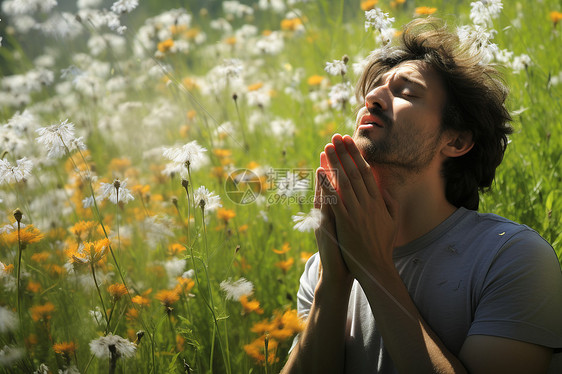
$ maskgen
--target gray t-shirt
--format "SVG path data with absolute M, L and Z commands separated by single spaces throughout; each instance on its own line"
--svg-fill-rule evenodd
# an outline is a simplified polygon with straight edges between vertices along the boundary
M 492 214 L 484 214 L 460 208 L 441 224 L 425 235 L 406 245 L 395 248 L 393 255 L 395 265 L 421 315 L 452 353 L 457 356 L 467 336 L 476 334 L 497 336 L 524 341 L 558 349 L 562 347 L 562 273 L 554 249 L 532 229 Z M 395 373 L 394 366 L 376 326 L 369 303 L 359 284 L 354 281 L 349 302 L 345 352 L 347 373 Z M 301 279 L 298 294 L 298 311 L 304 317 L 308 316 L 311 307 L 318 278 L 319 257 L 317 252 L 308 261 Z

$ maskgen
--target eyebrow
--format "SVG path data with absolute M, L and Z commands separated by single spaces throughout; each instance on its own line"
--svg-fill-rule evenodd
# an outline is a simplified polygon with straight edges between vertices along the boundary
M 408 76 L 401 72 L 395 72 L 391 74 L 396 75 L 396 79 L 399 79 L 415 85 L 419 87 L 424 90 L 428 89 L 427 88 L 426 84 L 419 80 L 415 78 L 412 78 Z M 384 82 L 388 77 L 391 72 L 387 72 L 381 76 L 380 77 L 377 81 L 377 83 Z

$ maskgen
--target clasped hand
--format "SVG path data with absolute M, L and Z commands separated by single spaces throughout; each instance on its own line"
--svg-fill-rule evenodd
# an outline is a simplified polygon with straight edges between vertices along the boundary
M 322 215 L 320 227 L 315 231 L 323 269 L 323 277 L 331 277 L 342 280 L 355 278 L 361 283 L 378 273 L 393 269 L 392 254 L 397 231 L 397 204 L 387 192 L 379 188 L 370 165 L 365 160 L 351 137 L 337 134 L 332 137 L 332 143 L 327 144 L 320 157 L 321 165 L 317 170 L 316 201 L 315 207 L 321 209 Z

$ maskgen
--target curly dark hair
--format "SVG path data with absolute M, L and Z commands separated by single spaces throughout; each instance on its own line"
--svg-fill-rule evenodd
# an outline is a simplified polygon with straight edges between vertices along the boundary
M 474 145 L 470 151 L 459 157 L 450 157 L 443 163 L 442 172 L 446 182 L 445 191 L 447 200 L 455 206 L 474 210 L 478 209 L 480 191 L 484 192 L 490 188 L 495 176 L 496 169 L 502 161 L 508 142 L 508 135 L 513 132 L 510 125 L 511 117 L 505 106 L 507 95 L 507 89 L 497 69 L 490 64 L 483 63 L 481 55 L 468 43 L 461 43 L 457 35 L 449 31 L 444 21 L 434 18 L 416 19 L 405 26 L 398 45 L 388 45 L 373 52 L 363 73 L 356 86 L 356 96 L 363 99 L 376 85 L 380 76 L 402 62 L 413 60 L 423 61 L 440 75 L 445 87 L 446 99 L 442 115 L 441 131 L 452 130 L 471 134 Z

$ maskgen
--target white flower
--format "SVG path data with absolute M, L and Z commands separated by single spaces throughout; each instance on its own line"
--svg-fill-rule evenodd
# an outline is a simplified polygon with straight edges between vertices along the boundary
M 207 148 L 201 147 L 195 140 L 180 147 L 164 148 L 163 155 L 174 162 L 181 164 L 186 164 L 193 168 L 193 166 L 197 167 L 199 163 L 202 163 L 206 161 L 205 154 Z
M 32 374 L 49 374 L 49 369 L 47 365 L 43 363 L 38 367 L 38 369 Z
M 42 144 L 46 147 L 48 152 L 47 156 L 50 158 L 59 158 L 66 154 L 67 149 L 70 151 L 76 149 L 76 144 L 74 124 L 72 123 L 68 123 L 68 119 L 61 122 L 50 126 L 37 129 L 36 131 L 39 135 L 36 139 L 38 143 Z
M 0 366 L 11 366 L 15 362 L 23 358 L 25 350 L 21 348 L 5 345 L 0 351 Z
M 253 8 L 247 5 L 242 4 L 238 1 L 224 1 L 222 5 L 223 5 L 223 9 L 226 15 L 232 15 L 238 17 L 242 17 L 246 15 L 252 15 L 253 13 Z
M 127 339 L 125 339 L 120 336 L 109 333 L 107 336 L 101 337 L 90 342 L 90 350 L 96 357 L 101 358 L 110 358 L 110 346 L 114 346 L 117 357 L 128 358 L 134 356 L 137 346 L 133 343 Z
M 64 370 L 59 369 L 58 374 L 80 374 L 80 372 L 76 366 L 74 365 L 72 365 L 65 368 L 64 369 Z
M 331 87 L 329 94 L 330 102 L 331 107 L 335 109 L 339 109 L 343 110 L 347 102 L 353 104 L 354 100 L 354 96 L 353 89 L 349 81 L 344 83 L 339 83 Z
M 293 228 L 296 230 L 303 232 L 313 231 L 320 227 L 321 211 L 316 208 L 312 208 L 310 212 L 306 214 L 302 212 L 298 212 L 297 214 L 292 216 L 292 219 L 295 224 Z
M 119 0 L 114 3 L 111 7 L 112 11 L 118 14 L 128 13 L 135 9 L 138 5 L 138 0 Z
M 107 198 L 113 203 L 116 204 L 119 202 L 127 203 L 131 200 L 135 200 L 133 196 L 127 188 L 126 189 L 127 182 L 126 180 L 120 181 L 119 179 L 115 179 L 112 183 L 105 183 L 101 182 L 99 192 L 99 199 L 103 200 Z
M 186 259 L 175 259 L 175 258 L 165 262 L 164 265 L 165 268 L 167 273 L 170 280 L 174 280 L 174 279 L 182 274 L 183 274 L 186 263 Z
M 515 56 L 513 59 L 511 66 L 513 70 L 514 73 L 516 74 L 530 66 L 532 62 L 530 57 L 525 54 L 521 54 L 523 55 Z
M 332 62 L 326 62 L 326 65 L 324 70 L 329 74 L 335 76 L 341 75 L 342 76 L 346 74 L 347 72 L 347 67 L 345 62 L 341 60 L 335 60 Z
M 0 185 L 5 184 L 10 184 L 16 182 L 20 182 L 28 179 L 31 175 L 31 170 L 33 166 L 33 162 L 24 157 L 24 158 L 17 160 L 15 166 L 12 166 L 7 160 L 0 159 Z
M 200 207 L 207 211 L 212 211 L 222 206 L 220 201 L 220 197 L 216 195 L 212 192 L 208 191 L 206 187 L 200 186 L 194 193 L 194 202 L 196 207 Z
M 383 12 L 377 8 L 373 9 L 365 12 L 365 19 L 366 17 L 365 25 L 365 31 L 367 31 L 371 28 L 375 29 L 380 31 L 386 29 L 391 28 L 392 24 L 396 19 L 393 17 L 389 17 L 389 14 Z
M 474 24 L 484 26 L 492 26 L 492 20 L 499 16 L 503 7 L 501 0 L 479 0 L 481 1 L 471 2 L 471 9 L 470 18 Z
M 0 333 L 4 333 L 8 332 L 13 331 L 17 328 L 18 324 L 18 318 L 16 314 L 12 311 L 6 307 L 0 306 Z
M 230 277 L 228 280 L 220 282 L 220 289 L 226 293 L 226 299 L 236 301 L 240 299 L 240 297 L 247 295 L 251 295 L 253 293 L 254 285 L 243 277 L 233 282 Z
M 482 63 L 489 63 L 493 58 L 495 54 L 499 51 L 499 47 L 491 41 L 495 37 L 496 31 L 492 29 L 489 30 L 479 25 L 465 25 L 457 28 L 457 34 L 461 43 L 469 48 L 472 53 L 480 56 Z
M 195 273 L 194 269 L 190 269 L 190 270 L 184 272 L 181 277 L 185 279 L 194 279 L 195 277 Z

